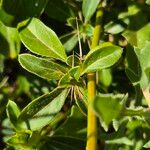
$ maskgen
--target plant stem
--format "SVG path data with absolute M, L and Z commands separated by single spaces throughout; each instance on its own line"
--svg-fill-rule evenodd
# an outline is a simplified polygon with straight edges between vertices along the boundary
M 95 114 L 92 109 L 90 105 L 90 104 L 94 99 L 96 92 L 96 74 L 94 73 L 89 73 L 87 76 L 88 82 L 87 86 L 88 90 L 88 112 L 87 133 L 87 141 L 86 150 L 97 150 L 97 120 Z M 101 3 L 98 7 L 96 15 L 96 26 L 95 24 L 94 32 L 92 40 L 91 49 L 95 48 L 99 43 L 100 36 L 102 29 L 101 21 L 102 19 L 103 13 Z

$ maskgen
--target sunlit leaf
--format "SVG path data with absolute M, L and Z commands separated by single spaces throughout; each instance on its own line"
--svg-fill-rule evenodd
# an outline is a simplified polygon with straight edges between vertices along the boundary
M 39 19 L 33 18 L 33 19 L 25 21 L 19 24 L 18 28 L 21 40 L 28 49 L 32 52 L 36 54 L 44 56 L 49 57 L 55 58 L 61 60 L 65 62 L 67 57 L 65 53 L 64 48 L 54 31 L 53 31 L 41 22 Z
M 37 75 L 38 76 L 48 80 L 53 80 L 53 79 L 57 80 L 61 78 L 65 73 L 66 71 L 67 73 L 67 67 L 64 66 L 54 62 L 48 59 L 44 58 L 37 57 L 33 55 L 29 54 L 23 54 L 19 55 L 19 61 L 22 67 L 28 71 L 32 73 Z
M 113 66 L 119 59 L 121 57 L 122 51 L 120 47 L 114 45 L 112 46 L 98 47 L 91 51 L 91 53 L 90 51 L 86 57 L 84 62 L 83 63 L 83 69 L 82 74 L 90 72 L 94 72 L 100 70 Z

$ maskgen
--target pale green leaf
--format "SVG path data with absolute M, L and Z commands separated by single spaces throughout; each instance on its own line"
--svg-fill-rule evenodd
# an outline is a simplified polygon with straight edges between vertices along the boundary
M 13 28 L 5 26 L 0 20 L 0 43 L 1 41 L 0 48 L 1 54 L 5 55 L 7 57 L 12 58 L 16 58 L 20 50 L 21 44 L 18 33 L 16 29 L 17 28 Z
M 150 0 L 146 0 L 146 4 L 150 5 Z
M 41 22 L 39 19 L 33 18 L 33 19 L 25 21 L 19 24 L 18 28 L 19 28 L 20 37 L 25 46 L 32 52 L 36 54 L 48 57 L 50 57 L 61 60 L 65 62 L 67 57 L 65 53 L 64 48 L 54 31 L 53 31 Z
M 150 41 L 150 24 L 146 24 L 146 25 L 137 31 L 132 31 L 128 30 L 123 33 L 123 35 L 131 45 L 136 47 L 140 48 L 140 49 L 144 47 L 147 41 Z
M 150 141 L 149 141 L 142 147 L 146 148 L 150 148 Z
M 124 108 L 124 106 L 120 103 L 123 98 L 123 95 L 117 95 L 115 96 L 111 94 L 99 94 L 95 99 L 93 103 L 93 107 L 96 113 L 100 118 L 100 120 L 101 118 L 103 122 L 104 121 L 107 126 L 111 123 L 113 119 L 117 119 L 120 118 L 122 112 Z
M 22 67 L 28 71 L 32 73 L 37 75 L 38 76 L 48 80 L 53 80 L 53 79 L 57 80 L 61 78 L 64 74 L 66 71 L 67 73 L 67 67 L 64 66 L 54 62 L 54 61 L 44 58 L 37 57 L 33 55 L 29 54 L 23 54 L 19 55 L 19 61 Z
M 106 143 L 109 144 L 117 144 L 122 145 L 123 144 L 132 146 L 133 145 L 133 141 L 132 141 L 126 137 L 121 137 L 121 138 L 110 140 L 106 140 Z
M 100 3 L 100 0 L 83 0 L 82 8 L 83 14 L 85 18 L 85 22 L 89 21 L 92 16 L 95 12 L 99 3 Z

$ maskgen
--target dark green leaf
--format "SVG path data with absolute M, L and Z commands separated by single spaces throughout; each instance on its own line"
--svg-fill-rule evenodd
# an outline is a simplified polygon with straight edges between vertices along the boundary
M 40 15 L 43 11 L 48 1 L 49 0 L 41 0 L 43 1 L 35 0 L 30 0 L 30 2 L 27 0 L 3 0 L 2 2 L 2 6 L 1 6 L 5 12 L 6 13 L 12 16 L 13 17 L 13 21 L 10 23 L 8 24 L 11 26 L 16 26 L 18 22 L 22 21 L 30 17 L 39 17 Z
M 22 41 L 29 50 L 34 53 L 37 54 L 44 56 L 49 57 L 55 58 L 63 61 L 66 62 L 67 57 L 65 53 L 63 45 L 62 45 L 54 31 L 53 31 L 42 23 L 41 21 L 35 18 L 31 19 L 33 20 L 28 20 L 21 23 L 20 23 L 18 27 L 19 27 L 20 37 Z
M 82 140 L 77 138 L 65 136 L 54 136 L 50 138 L 47 138 L 46 143 L 41 146 L 40 149 L 41 150 L 48 150 L 46 149 L 55 150 L 59 150 L 61 147 L 61 150 L 85 150 L 85 145 L 86 145 L 85 141 Z
M 85 139 L 86 137 L 86 126 L 87 122 L 86 118 L 79 110 L 76 106 L 73 106 L 71 110 L 71 114 L 70 115 L 63 125 L 57 129 L 55 135 L 64 136 L 68 136 L 81 139 Z M 75 130 L 72 130 L 73 129 Z
M 48 59 L 37 57 L 33 55 L 27 54 L 22 54 L 20 55 L 19 56 L 19 61 L 22 67 L 28 71 L 41 77 L 48 80 L 53 80 L 53 79 L 57 80 L 59 79 L 63 76 L 66 71 L 67 73 L 67 68 L 62 65 L 59 65 L 59 64 L 52 61 Z
M 49 1 L 46 7 L 45 11 L 49 17 L 55 19 L 59 21 L 64 22 L 66 21 L 68 17 L 70 17 L 71 14 L 67 3 L 66 3 L 62 0 L 49 0 Z
M 94 72 L 100 70 L 110 67 L 116 63 L 119 59 L 121 57 L 122 51 L 120 47 L 113 45 L 111 46 L 98 47 L 91 51 L 91 53 L 90 51 L 86 57 L 84 62 L 83 63 L 83 69 L 82 74 L 90 72 Z
M 30 103 L 24 108 L 19 116 L 19 119 L 22 120 L 28 120 L 28 119 L 33 117 L 34 116 L 39 112 L 39 114 L 44 113 L 44 114 L 48 112 L 48 113 L 52 112 L 50 113 L 55 114 L 58 112 L 58 109 L 59 109 L 59 112 L 62 106 L 62 103 L 64 103 L 64 102 L 66 98 L 68 93 L 68 89 L 60 88 L 58 88 L 56 89 L 51 92 L 47 94 L 45 94 L 41 96 L 34 100 Z M 50 109 L 45 109 L 45 108 L 49 108 Z M 60 100 L 64 101 L 62 102 Z M 59 101 L 61 102 L 60 104 Z M 58 108 L 56 107 L 60 107 Z

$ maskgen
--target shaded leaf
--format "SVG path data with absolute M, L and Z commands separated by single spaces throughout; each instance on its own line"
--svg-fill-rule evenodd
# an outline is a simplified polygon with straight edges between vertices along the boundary
M 62 98 L 63 102 L 64 102 L 68 93 L 68 89 L 61 88 L 57 88 L 51 92 L 47 94 L 45 94 L 41 96 L 34 100 L 25 107 L 20 114 L 19 117 L 20 120 L 29 120 L 27 119 L 31 118 L 37 114 L 38 112 L 41 113 L 40 111 L 44 111 L 42 112 L 46 113 L 44 109 L 44 108 L 48 107 L 46 108 L 50 107 L 49 110 L 49 111 L 54 113 L 54 115 L 57 111 L 58 112 L 56 105 L 57 106 L 59 107 L 59 108 L 59 112 L 62 106 L 62 104 L 61 102 L 58 106 L 59 102 Z M 55 110 L 56 108 L 56 112 Z
M 85 22 L 89 21 L 92 16 L 95 12 L 100 1 L 101 0 L 83 0 L 82 8 L 83 14 L 85 18 Z
M 54 31 L 53 31 L 42 23 L 41 21 L 35 18 L 31 19 L 33 20 L 28 20 L 23 22 L 19 24 L 18 29 L 19 27 L 19 31 L 20 37 L 25 46 L 32 52 L 36 54 L 42 55 L 43 56 L 55 58 L 61 60 L 65 62 L 67 58 L 66 54 L 65 53 L 64 48 Z
M 66 51 L 66 52 L 70 52 L 73 51 L 74 47 L 76 46 L 78 41 L 78 37 L 76 33 L 69 33 L 71 34 L 67 34 L 60 37 L 60 39 L 63 44 Z
M 67 67 L 64 66 L 54 62 L 54 61 L 44 58 L 37 57 L 33 55 L 27 54 L 23 54 L 19 55 L 19 61 L 22 67 L 28 71 L 32 73 L 37 75 L 38 76 L 48 80 L 53 80 L 53 79 L 57 80 L 61 78 L 64 74 L 66 71 L 67 73 Z
M 70 17 L 71 14 L 67 3 L 66 3 L 62 0 L 49 0 L 49 1 L 45 9 L 45 11 L 49 17 L 55 19 L 59 21 L 64 22 L 66 21 L 68 17 Z
M 30 17 L 39 17 L 42 13 L 48 1 L 49 0 L 41 0 L 43 1 L 35 0 L 30 0 L 30 4 L 28 1 L 29 0 L 12 0 L 14 1 L 9 0 L 6 0 L 2 1 L 2 2 L 1 6 L 5 12 L 6 13 L 12 16 L 13 18 L 12 22 L 7 23 L 7 25 L 12 26 L 16 26 L 18 22 L 22 21 Z
M 1 53 L 5 56 L 11 58 L 16 58 L 20 50 L 21 44 L 16 28 L 13 28 L 5 26 L 0 20 L 0 42 L 1 40 L 0 49 Z
M 16 104 L 16 103 L 10 100 L 9 99 L 9 103 L 8 101 L 6 112 L 7 110 L 7 115 L 10 121 L 13 125 L 16 129 L 18 125 L 18 124 L 17 120 L 18 122 L 18 117 L 20 113 L 20 110 Z
M 81 150 L 85 150 L 85 148 L 86 142 L 83 140 L 77 138 L 65 136 L 54 136 L 50 138 L 47 138 L 46 143 L 41 146 L 40 149 L 41 150 L 46 150 L 48 149 L 52 150 L 56 150 L 60 149 L 61 146 L 61 150 L 77 150 L 77 149 Z
M 64 123 L 64 124 L 57 129 L 55 135 L 64 136 L 68 136 L 81 139 L 85 139 L 86 137 L 86 128 L 87 120 L 85 116 L 78 110 L 80 109 L 75 106 L 74 105 L 71 109 L 71 113 L 67 120 Z M 72 130 L 73 129 L 75 130 Z

